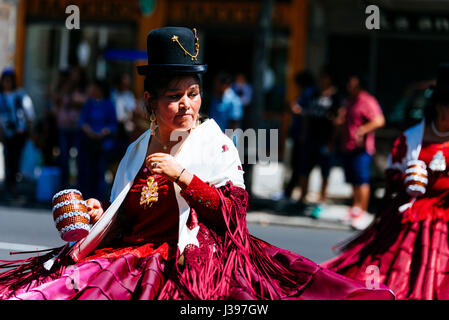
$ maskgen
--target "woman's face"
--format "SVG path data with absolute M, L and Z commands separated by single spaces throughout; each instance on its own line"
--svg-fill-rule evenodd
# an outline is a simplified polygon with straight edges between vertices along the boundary
M 144 97 L 150 107 L 155 113 L 159 129 L 162 131 L 187 130 L 193 127 L 198 115 L 201 104 L 200 86 L 197 78 L 189 76 L 177 78 L 170 83 L 164 92 L 162 92 L 156 100 L 151 100 L 151 96 L 149 92 L 144 92 Z
M 4 91 L 7 92 L 12 91 L 13 89 L 13 82 L 10 76 L 6 76 L 4 77 L 3 78 L 1 84 Z

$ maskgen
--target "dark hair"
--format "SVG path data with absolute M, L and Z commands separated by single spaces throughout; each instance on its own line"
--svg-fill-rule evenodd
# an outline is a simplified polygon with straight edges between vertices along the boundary
M 220 84 L 227 85 L 228 85 L 232 84 L 233 80 L 232 75 L 227 72 L 220 71 L 216 76 L 217 81 L 218 80 Z
M 309 87 L 315 85 L 316 82 L 314 77 L 310 71 L 309 70 L 305 70 L 300 72 L 295 75 L 295 83 L 303 88 Z
M 368 83 L 366 75 L 359 73 L 353 73 L 349 75 L 348 80 L 348 81 L 352 78 L 357 78 L 359 83 L 359 87 L 362 89 L 367 89 L 367 85 Z
M 428 90 L 430 91 L 429 96 L 426 100 L 426 103 L 424 109 L 424 115 L 426 123 L 429 123 L 437 118 L 437 110 L 436 108 L 438 104 L 443 105 L 449 105 L 449 95 L 441 92 L 436 92 L 434 84 L 427 89 Z
M 106 81 L 99 79 L 94 79 L 92 82 L 92 84 L 99 88 L 101 91 L 104 99 L 109 99 L 110 95 L 110 89 L 109 85 Z
M 335 84 L 336 80 L 336 75 L 335 70 L 328 65 L 324 65 L 320 70 L 320 76 L 325 76 L 329 77 L 330 80 L 332 84 Z
M 191 76 L 197 79 L 200 87 L 200 94 L 202 94 L 202 74 L 190 74 L 192 75 L 186 74 L 148 74 L 144 80 L 144 91 L 149 92 L 152 97 L 151 100 L 156 100 L 161 95 L 165 92 L 171 82 L 178 79 Z M 150 113 L 149 106 L 145 106 L 148 112 Z
M 2 84 L 4 79 L 8 77 L 11 79 L 12 86 L 12 90 L 16 90 L 17 86 L 16 77 L 14 72 L 7 72 L 3 73 L 2 73 L 0 81 L 0 91 L 2 92 L 4 91 L 3 86 Z
M 72 72 L 76 72 L 76 70 L 79 74 L 79 78 L 77 82 L 78 83 L 72 83 L 72 90 L 79 90 L 84 92 L 85 91 L 88 84 L 88 78 L 87 73 L 85 68 L 80 66 L 73 66 L 69 72 L 71 77 Z
M 130 77 L 130 75 L 129 74 L 125 72 L 121 72 L 121 73 L 115 75 L 115 76 L 112 83 L 115 87 L 120 87 L 122 82 L 125 77 Z

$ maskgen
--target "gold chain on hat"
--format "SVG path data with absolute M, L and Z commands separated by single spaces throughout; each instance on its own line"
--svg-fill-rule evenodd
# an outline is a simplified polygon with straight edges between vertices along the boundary
M 195 28 L 193 28 L 194 37 L 195 41 L 195 55 L 190 54 L 181 44 L 177 35 L 172 35 L 174 36 L 170 39 L 174 42 L 177 42 L 178 44 L 184 52 L 186 54 L 190 56 L 192 60 L 197 60 L 197 59 L 199 52 L 199 39 L 197 35 L 197 32 Z

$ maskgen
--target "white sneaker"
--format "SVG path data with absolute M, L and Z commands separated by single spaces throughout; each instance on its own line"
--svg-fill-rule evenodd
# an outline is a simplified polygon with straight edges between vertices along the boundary
M 347 214 L 339 219 L 340 222 L 347 225 L 351 225 L 354 218 L 355 218 L 362 215 L 363 214 L 363 210 L 361 208 L 357 207 L 351 207 L 347 212 Z
M 342 223 L 348 225 L 350 225 L 352 220 L 350 215 L 349 212 L 344 216 L 339 218 L 338 220 Z
M 353 217 L 351 223 L 351 227 L 359 231 L 366 229 L 371 223 L 373 221 L 374 217 L 374 216 L 366 212 L 363 212 L 363 213 L 356 217 Z

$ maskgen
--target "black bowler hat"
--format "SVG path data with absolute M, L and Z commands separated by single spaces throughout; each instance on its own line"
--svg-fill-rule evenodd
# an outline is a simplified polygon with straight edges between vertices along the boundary
M 138 75 L 146 75 L 154 73 L 192 74 L 202 73 L 207 70 L 207 65 L 201 64 L 199 54 L 199 40 L 197 34 L 196 29 L 192 30 L 184 27 L 162 27 L 164 28 L 155 29 L 150 32 L 147 37 L 147 43 L 148 65 L 141 66 L 137 66 Z
M 441 63 L 439 66 L 437 73 L 437 78 L 435 86 L 433 88 L 433 97 L 434 101 L 441 102 L 449 102 L 449 63 Z

